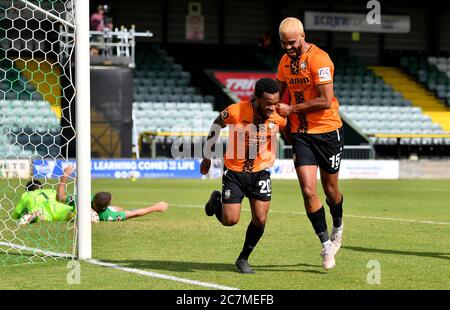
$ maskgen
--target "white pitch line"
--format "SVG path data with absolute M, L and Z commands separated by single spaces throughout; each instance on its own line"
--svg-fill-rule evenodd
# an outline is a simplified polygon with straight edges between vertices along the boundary
M 440 225 L 445 225 L 450 226 L 450 222 L 440 222 L 425 220 L 404 219 L 402 218 L 395 218 L 381 217 L 369 216 L 349 215 L 344 215 L 347 217 L 357 218 L 366 219 L 370 219 L 388 221 L 408 222 L 425 224 Z
M 381 217 L 371 216 L 353 215 L 344 213 L 344 217 L 367 219 L 386 221 L 408 222 L 415 223 L 425 224 L 440 225 L 450 226 L 450 222 L 441 222 L 425 220 L 421 220 L 409 219 L 399 218 Z M 270 210 L 269 213 L 290 214 L 306 215 L 305 212 L 294 211 L 290 211 Z M 204 206 L 199 205 L 177 204 L 169 205 L 170 206 L 180 207 L 185 208 L 204 208 Z M 143 204 L 147 205 L 149 203 L 135 202 L 130 202 L 130 204 Z M 248 211 L 248 208 L 244 208 L 242 209 Z
M 211 288 L 222 290 L 240 290 L 236 288 L 210 283 L 193 280 L 172 276 L 142 270 L 138 269 L 125 267 L 118 265 L 104 262 L 96 260 L 87 260 L 87 262 L 92 264 L 119 270 L 131 273 L 133 273 L 145 276 L 167 280 L 184 283 L 194 285 Z
M 240 290 L 237 288 L 235 288 L 212 283 L 203 282 L 189 279 L 172 276 L 153 272 L 146 271 L 134 268 L 130 268 L 111 263 L 104 262 L 97 260 L 93 259 L 85 260 L 85 262 L 95 265 L 106 267 L 126 272 L 133 273 L 149 277 L 162 279 L 167 280 L 199 286 L 221 290 Z M 4 246 L 15 249 L 33 252 L 34 254 L 39 253 L 48 256 L 68 258 L 74 258 L 74 256 L 70 254 L 47 251 L 41 249 L 24 246 L 5 242 L 0 242 L 0 246 Z

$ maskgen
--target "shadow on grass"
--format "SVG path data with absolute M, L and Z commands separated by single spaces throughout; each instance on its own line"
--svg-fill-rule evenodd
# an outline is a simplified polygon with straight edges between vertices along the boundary
M 323 267 L 320 265 L 313 265 L 309 264 L 299 263 L 300 264 L 284 265 L 256 265 L 251 267 L 255 270 L 273 271 L 288 272 L 301 272 L 319 274 L 323 274 L 327 273 L 325 272 L 321 269 Z M 295 269 L 292 267 L 307 267 L 316 268 L 314 269 Z
M 434 252 L 429 252 L 409 251 L 395 250 L 370 248 L 351 246 L 342 246 L 343 250 L 344 249 L 361 252 L 372 253 L 390 254 L 401 255 L 415 256 L 422 257 L 438 258 L 439 259 L 450 260 L 450 253 Z
M 237 269 L 234 265 L 234 263 L 227 264 L 219 263 L 207 263 L 191 262 L 169 261 L 139 260 L 103 260 L 106 262 L 117 264 L 124 267 L 139 269 L 146 269 L 181 272 L 211 271 L 237 272 Z M 304 267 L 321 268 L 321 266 L 298 263 L 300 264 L 286 265 L 251 265 L 255 271 L 268 271 L 291 272 L 296 272 L 317 273 L 321 274 L 326 272 L 319 270 L 295 268 L 296 267 Z

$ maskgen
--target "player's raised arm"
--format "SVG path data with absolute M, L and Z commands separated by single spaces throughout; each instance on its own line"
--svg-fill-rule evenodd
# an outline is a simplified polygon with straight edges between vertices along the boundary
M 216 142 L 220 135 L 220 132 L 222 128 L 226 127 L 223 117 L 223 111 L 214 121 L 209 131 L 208 136 L 206 141 L 203 155 L 203 159 L 200 166 L 200 172 L 205 176 L 209 171 L 211 163 L 210 159 Z
M 63 176 L 60 177 L 59 183 L 57 188 L 57 192 L 56 199 L 59 202 L 66 203 L 66 190 L 67 180 L 70 175 L 74 172 L 74 168 L 70 165 L 69 165 L 64 169 L 63 173 Z

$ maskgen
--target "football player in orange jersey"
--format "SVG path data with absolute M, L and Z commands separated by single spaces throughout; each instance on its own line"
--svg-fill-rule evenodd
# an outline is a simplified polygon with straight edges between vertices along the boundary
M 269 209 L 272 192 L 269 168 L 273 166 L 275 159 L 276 133 L 286 125 L 286 119 L 276 112 L 276 108 L 279 102 L 279 86 L 276 80 L 266 78 L 256 81 L 254 97 L 249 101 L 242 101 L 231 105 L 223 111 L 215 120 L 209 134 L 206 145 L 214 145 L 219 135 L 220 129 L 230 124 L 229 140 L 224 162 L 224 172 L 222 182 L 223 186 L 222 193 L 214 190 L 205 206 L 205 211 L 208 216 L 216 215 L 217 219 L 225 226 L 232 226 L 238 223 L 240 217 L 241 205 L 244 195 L 249 198 L 251 208 L 252 218 L 247 230 L 243 248 L 235 264 L 241 273 L 254 273 L 248 262 L 249 256 L 263 234 Z M 209 154 L 205 153 L 200 168 L 202 174 L 207 174 L 211 163 Z
M 282 57 L 278 66 L 277 79 L 280 84 L 280 94 L 283 99 L 286 91 L 290 94 L 288 104 L 280 103 L 278 110 L 282 116 L 288 116 L 290 131 L 289 135 L 293 146 L 294 162 L 304 201 L 305 209 L 314 229 L 322 244 L 323 267 L 327 270 L 333 268 L 335 264 L 335 256 L 341 245 L 343 232 L 342 213 L 343 196 L 338 187 L 338 176 L 343 148 L 343 125 L 338 112 L 339 104 L 333 92 L 333 82 L 334 66 L 328 54 L 315 45 L 305 41 L 305 35 L 301 21 L 297 18 L 289 17 L 282 21 L 279 28 L 281 44 L 286 53 Z M 324 208 L 317 194 L 317 170 L 319 166 L 322 186 L 326 195 L 326 200 L 333 218 L 333 228 L 330 236 L 328 233 Z

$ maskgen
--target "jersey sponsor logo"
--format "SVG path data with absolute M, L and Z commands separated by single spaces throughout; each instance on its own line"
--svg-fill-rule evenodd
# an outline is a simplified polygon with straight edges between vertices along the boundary
M 309 77 L 305 77 L 301 78 L 293 78 L 289 79 L 289 83 L 290 85 L 294 85 L 309 84 L 310 82 L 310 81 Z
M 318 69 L 318 73 L 319 81 L 322 82 L 331 81 L 331 72 L 330 67 L 323 67 Z

